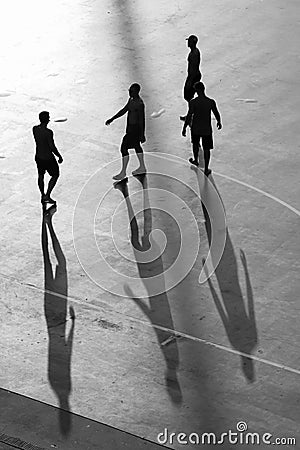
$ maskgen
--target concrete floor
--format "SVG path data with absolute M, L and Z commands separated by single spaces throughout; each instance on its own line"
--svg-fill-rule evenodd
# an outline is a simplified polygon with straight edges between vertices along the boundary
M 274 437 L 295 437 L 300 443 L 299 372 L 299 186 L 296 182 L 300 165 L 297 136 L 299 103 L 297 1 L 209 1 L 79 1 L 53 0 L 48 5 L 32 0 L 25 3 L 13 0 L 0 6 L 0 31 L 1 83 L 0 87 L 1 251 L 0 351 L 1 355 L 0 387 L 153 441 L 165 428 L 174 433 L 226 432 L 244 420 L 250 432 L 271 433 Z M 122 118 L 107 128 L 103 123 L 127 101 L 127 88 L 133 82 L 140 82 L 147 115 L 147 157 L 170 154 L 155 168 L 166 175 L 148 174 L 152 229 L 160 228 L 167 236 L 167 246 L 161 258 L 149 267 L 137 264 L 130 242 L 128 211 L 121 192 L 112 189 L 111 175 L 118 171 L 120 141 L 125 126 Z M 208 94 L 217 100 L 225 128 L 215 132 L 211 185 L 183 162 L 190 156 L 190 140 L 182 138 L 178 116 L 186 111 L 181 89 L 185 78 L 187 49 L 184 38 L 197 33 L 202 54 L 202 71 Z M 43 223 L 37 187 L 31 126 L 37 123 L 38 111 L 49 110 L 52 118 L 66 116 L 68 122 L 50 124 L 64 159 L 59 182 L 54 192 L 59 206 L 50 221 Z M 197 283 L 211 236 L 197 192 L 213 208 L 217 188 L 226 212 L 227 227 L 218 229 L 227 238 L 222 258 L 214 275 L 204 284 Z M 55 435 L 60 449 L 69 449 L 77 420 L 63 421 L 58 409 Z M 172 287 L 185 273 L 185 263 L 175 272 L 167 272 L 152 285 L 146 272 L 158 275 L 173 265 L 179 250 L 180 230 L 186 242 L 182 257 L 192 268 L 182 282 Z M 7 424 L 6 410 L 1 411 L 0 432 L 34 443 L 34 436 L 19 427 L 18 410 L 14 423 Z M 134 211 L 143 210 L 143 190 L 137 179 L 128 179 Z M 115 272 L 99 261 L 91 231 L 103 254 Z M 111 246 L 110 219 L 115 212 L 113 235 L 121 255 Z M 191 258 L 199 232 L 201 246 L 194 263 Z M 93 448 L 117 448 L 112 440 Z M 143 213 L 137 214 L 140 236 L 143 230 Z M 167 111 L 155 120 L 150 114 L 163 108 Z M 244 445 L 226 443 L 225 449 L 241 449 Z M 40 434 L 39 446 L 52 448 Z M 68 307 L 74 308 L 76 319 L 72 322 Z M 172 448 L 182 448 L 180 443 L 165 443 Z M 130 169 L 136 166 L 135 156 L 131 158 Z M 172 208 L 175 219 L 164 212 Z M 158 243 L 162 234 L 152 234 Z

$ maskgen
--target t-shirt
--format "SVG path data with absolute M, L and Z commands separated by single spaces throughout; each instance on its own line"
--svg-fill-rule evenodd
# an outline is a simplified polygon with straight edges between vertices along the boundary
M 191 129 L 192 133 L 202 136 L 206 136 L 212 134 L 211 116 L 211 112 L 216 106 L 215 100 L 205 96 L 199 96 L 189 101 L 189 111 L 192 115 L 192 124 Z
M 128 111 L 126 132 L 132 132 L 132 129 L 138 128 L 142 131 L 144 127 L 144 104 L 143 100 L 139 97 L 137 98 L 130 98 L 127 104 Z
M 54 142 L 53 135 L 53 131 L 45 127 L 46 126 L 37 125 L 33 127 L 33 133 L 36 144 L 36 157 L 40 159 L 47 160 L 51 159 L 54 157 L 52 152 L 53 148 L 56 149 Z

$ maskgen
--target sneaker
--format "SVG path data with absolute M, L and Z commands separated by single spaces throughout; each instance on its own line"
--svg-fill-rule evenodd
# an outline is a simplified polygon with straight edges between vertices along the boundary
M 210 175 L 212 171 L 209 169 L 204 172 L 206 176 L 209 176 Z
M 199 163 L 192 158 L 189 158 L 189 162 L 194 165 L 198 167 L 199 165 Z

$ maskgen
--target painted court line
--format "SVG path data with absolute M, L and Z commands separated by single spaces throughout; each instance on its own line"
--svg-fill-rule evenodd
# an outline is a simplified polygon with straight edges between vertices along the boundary
M 300 370 L 253 355 L 241 352 L 237 350 L 200 338 L 182 332 L 157 325 L 119 312 L 108 307 L 106 309 L 112 312 L 130 319 L 134 321 L 155 329 L 167 332 L 175 337 L 179 337 L 191 340 L 221 350 L 240 356 L 246 357 L 252 360 L 298 375 L 300 375 Z M 71 297 L 67 297 L 52 291 L 43 289 L 31 284 L 22 282 L 13 277 L 1 274 L 2 277 L 8 280 L 16 282 L 17 284 L 32 288 L 40 292 L 46 293 L 69 300 L 73 302 L 81 305 L 89 309 L 93 309 L 99 311 L 105 309 L 102 307 L 84 302 L 79 298 Z M 298 216 L 300 216 L 300 211 L 284 201 L 263 190 L 253 186 L 247 183 L 226 175 L 213 171 L 214 175 L 216 175 L 251 189 L 269 198 L 287 208 Z M 111 143 L 109 145 L 118 146 L 117 144 Z
M 252 190 L 254 190 L 263 195 L 279 203 L 287 208 L 296 214 L 296 215 L 300 216 L 300 211 L 295 208 L 289 204 L 282 200 L 265 191 L 255 187 L 245 182 L 238 180 L 234 178 L 214 171 L 213 174 L 229 180 L 244 186 Z
M 198 337 L 182 332 L 145 321 L 129 315 L 124 314 L 116 310 L 110 308 L 106 305 L 101 307 L 93 304 L 87 303 L 78 298 L 59 294 L 50 290 L 44 290 L 44 289 L 32 284 L 21 282 L 17 279 L 13 277 L 2 274 L 0 274 L 1 277 L 8 280 L 43 293 L 47 293 L 60 298 L 74 302 L 88 309 L 92 309 L 98 311 L 102 311 L 106 308 L 107 311 L 114 313 L 127 318 L 133 321 L 154 329 L 170 333 L 172 335 L 176 338 L 183 338 L 209 346 L 236 355 L 245 357 L 257 362 L 279 369 L 298 375 L 300 375 L 300 370 L 288 366 L 284 364 L 277 363 L 254 355 L 245 353 Z
M 238 184 L 242 185 L 263 195 L 284 206 L 294 213 L 298 216 L 300 216 L 300 211 L 289 204 L 288 203 L 265 191 L 247 183 L 239 180 L 235 178 L 220 173 L 215 171 L 211 171 L 213 175 L 216 175 L 229 180 Z M 114 146 L 119 148 L 119 145 L 115 143 L 111 142 L 112 143 L 104 142 L 105 144 Z M 172 157 L 171 153 L 169 157 Z

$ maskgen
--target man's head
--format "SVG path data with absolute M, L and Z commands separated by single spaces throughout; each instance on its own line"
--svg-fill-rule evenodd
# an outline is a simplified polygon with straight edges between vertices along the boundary
M 141 87 L 138 83 L 134 83 L 130 86 L 129 91 L 130 98 L 131 97 L 137 97 L 139 94 Z
M 48 124 L 50 120 L 50 116 L 49 112 L 45 111 L 43 111 L 39 113 L 39 119 L 42 125 L 43 124 Z
M 188 47 L 193 48 L 191 47 L 195 47 L 198 41 L 198 40 L 197 36 L 193 35 L 190 35 L 187 39 L 186 37 Z
M 194 88 L 198 95 L 200 94 L 200 95 L 205 93 L 205 85 L 201 82 L 199 81 L 194 84 Z

